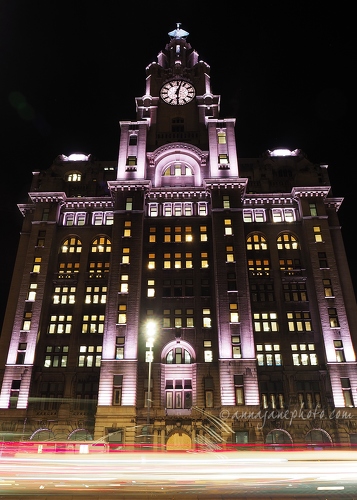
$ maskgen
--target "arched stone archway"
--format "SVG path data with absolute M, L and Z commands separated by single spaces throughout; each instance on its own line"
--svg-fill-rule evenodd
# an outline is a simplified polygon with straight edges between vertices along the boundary
M 191 437 L 187 434 L 181 431 L 177 431 L 170 435 L 167 441 L 166 446 L 166 450 L 169 451 L 175 451 L 188 450 L 192 449 L 192 442 Z

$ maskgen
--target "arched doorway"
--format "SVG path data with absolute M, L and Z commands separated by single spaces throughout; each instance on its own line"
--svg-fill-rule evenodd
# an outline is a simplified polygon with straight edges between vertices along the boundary
M 170 435 L 167 441 L 166 446 L 166 450 L 169 451 L 173 451 L 190 450 L 192 447 L 192 441 L 190 436 L 184 432 L 180 431 L 178 431 Z

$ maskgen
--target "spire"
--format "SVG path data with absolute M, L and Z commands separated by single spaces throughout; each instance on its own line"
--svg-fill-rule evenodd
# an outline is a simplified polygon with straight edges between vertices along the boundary
M 180 28 L 181 24 L 182 23 L 177 23 L 177 25 L 176 29 L 168 33 L 168 35 L 172 38 L 180 39 L 183 38 L 187 37 L 189 34 L 188 32 Z

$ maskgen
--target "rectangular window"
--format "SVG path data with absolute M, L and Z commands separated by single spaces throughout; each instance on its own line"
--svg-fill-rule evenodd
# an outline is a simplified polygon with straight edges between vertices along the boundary
M 149 253 L 148 258 L 148 269 L 155 269 L 156 266 L 155 261 L 155 257 L 156 257 L 155 253 Z
M 229 209 L 230 207 L 230 199 L 228 195 L 223 195 L 223 208 L 225 209 Z
M 235 262 L 234 254 L 234 250 L 233 246 L 229 245 L 227 246 L 226 247 L 226 262 L 228 263 Z
M 156 241 L 156 227 L 150 227 L 149 230 L 149 242 L 151 243 L 155 243 Z
M 293 363 L 296 366 L 306 366 L 310 365 L 317 366 L 318 362 L 317 361 L 317 356 L 315 350 L 315 346 L 312 342 L 308 344 L 302 343 L 298 344 L 291 344 Z
M 203 327 L 206 328 L 211 328 L 211 312 L 209 308 L 203 308 L 202 312 L 203 318 Z
M 254 313 L 253 316 L 254 324 L 254 328 L 255 332 L 277 332 L 279 328 L 278 329 L 277 312 L 267 312 L 265 313 Z
M 124 351 L 125 337 L 121 336 L 117 336 L 116 339 L 116 355 L 115 359 L 124 359 Z
M 48 331 L 49 334 L 69 334 L 71 333 L 72 321 L 73 319 L 72 315 L 51 315 L 50 317 L 50 321 Z
M 204 350 L 204 361 L 209 363 L 213 361 L 212 342 L 211 340 L 204 340 L 203 344 Z
M 127 274 L 122 274 L 120 277 L 120 293 L 125 294 L 129 293 L 128 292 L 128 285 L 129 275 Z
M 235 401 L 236 405 L 244 405 L 244 388 L 243 375 L 234 375 L 235 398 Z
M 327 260 L 326 253 L 324 252 L 318 252 L 319 266 L 319 267 L 323 269 L 325 268 L 329 268 Z
M 201 268 L 208 268 L 209 266 L 208 257 L 208 253 L 206 252 L 201 252 Z
M 131 237 L 131 221 L 125 221 L 124 224 L 124 231 L 123 236 L 126 237 Z
M 317 207 L 315 203 L 309 203 L 309 211 L 311 216 L 315 216 L 319 215 L 317 213 Z
M 113 380 L 113 398 L 112 402 L 113 406 L 119 406 L 121 405 L 122 395 L 123 375 L 114 375 Z
M 350 380 L 349 378 L 341 378 L 341 386 L 342 388 L 345 405 L 347 407 L 354 407 L 354 405 Z
M 334 345 L 336 357 L 336 361 L 339 362 L 345 362 L 345 358 L 343 344 L 341 340 L 334 340 Z
M 35 257 L 34 260 L 32 271 L 34 273 L 40 273 L 40 270 L 42 259 L 41 257 Z
M 103 225 L 103 212 L 94 212 L 92 216 L 92 224 L 95 225 Z
M 294 332 L 312 332 L 312 325 L 309 311 L 295 311 L 293 312 L 287 312 L 287 318 L 289 331 Z
M 205 242 L 208 241 L 207 232 L 207 226 L 200 226 L 200 240 L 201 242 Z
M 236 335 L 231 337 L 232 349 L 232 358 L 235 359 L 239 359 L 242 357 L 241 350 L 241 341 L 240 336 Z
M 257 344 L 256 346 L 258 366 L 282 366 L 282 356 L 280 352 L 280 344 Z
M 310 380 L 301 381 L 297 380 L 296 383 L 296 387 L 297 397 L 300 408 L 304 409 L 309 409 L 318 408 L 321 404 L 321 397 L 319 389 L 319 382 L 315 380 L 308 381 Z
M 330 325 L 331 328 L 336 328 L 340 326 L 339 323 L 337 312 L 336 308 L 328 308 L 328 312 Z
M 314 226 L 313 229 L 314 234 L 315 242 L 321 242 L 323 241 L 322 236 L 321 227 L 319 226 Z
M 230 219 L 224 219 L 224 234 L 227 235 L 233 235 L 232 220 Z
M 236 303 L 230 303 L 229 305 L 230 323 L 238 323 L 239 321 L 238 304 Z
M 155 297 L 155 280 L 150 279 L 148 280 L 147 281 L 147 297 Z
M 126 304 L 119 304 L 118 309 L 118 324 L 126 324 L 127 322 L 127 308 Z
M 284 298 L 286 302 L 295 301 L 308 301 L 307 296 L 306 283 L 304 282 L 298 283 L 300 282 L 290 282 L 288 283 L 283 283 Z
M 323 279 L 323 283 L 325 296 L 326 298 L 329 297 L 334 297 L 331 281 L 330 279 Z
M 133 199 L 130 197 L 129 196 L 126 200 L 125 209 L 127 211 L 131 211 L 133 208 Z
M 226 133 L 222 131 L 220 133 L 219 131 L 217 135 L 218 137 L 218 144 L 226 144 Z
M 94 314 L 90 315 L 83 315 L 82 324 L 82 333 L 87 334 L 103 334 L 104 332 L 104 325 L 105 315 L 99 315 Z

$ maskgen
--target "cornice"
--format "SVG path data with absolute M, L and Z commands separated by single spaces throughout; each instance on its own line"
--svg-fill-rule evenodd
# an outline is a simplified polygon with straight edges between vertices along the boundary
M 34 203 L 48 203 L 48 202 L 52 203 L 65 202 L 67 198 L 65 192 L 41 192 L 37 191 L 35 192 L 28 192 L 29 196 Z
M 311 197 L 327 197 L 328 193 L 330 192 L 331 186 L 327 185 L 323 186 L 298 186 L 293 187 L 291 193 L 294 198 Z

